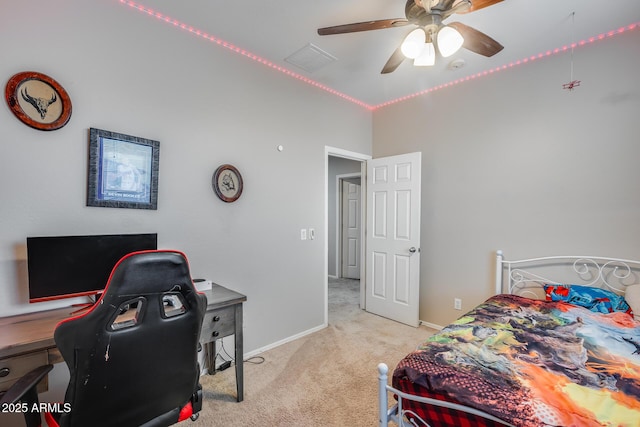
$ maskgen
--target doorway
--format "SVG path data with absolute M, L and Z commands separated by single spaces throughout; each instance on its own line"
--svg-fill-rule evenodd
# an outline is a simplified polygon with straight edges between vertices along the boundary
M 325 315 L 325 325 L 328 325 L 328 301 L 329 251 L 335 245 L 329 245 L 329 219 L 330 215 L 329 204 L 329 167 L 330 159 L 335 158 L 355 160 L 361 169 L 361 220 L 360 271 L 360 308 L 383 317 L 413 326 L 419 326 L 420 261 L 421 153 L 417 152 L 377 158 L 373 161 L 370 156 L 325 146 L 325 261 L 324 265 Z M 335 269 L 334 276 L 340 275 Z
M 372 160 L 370 156 L 325 146 L 325 266 L 324 270 L 325 296 L 325 325 L 328 325 L 328 299 L 329 251 L 335 245 L 329 245 L 329 220 L 330 215 L 329 204 L 329 164 L 331 158 L 355 160 L 361 169 L 361 195 L 362 199 L 360 261 L 360 308 L 383 317 L 413 326 L 419 326 L 420 258 L 421 163 L 422 153 L 416 152 L 377 158 Z M 334 276 L 340 275 L 335 269 Z
M 372 157 L 365 154 L 352 152 L 332 147 L 325 147 L 325 267 L 324 271 L 325 295 L 325 324 L 328 324 L 328 307 L 329 277 L 333 282 L 344 277 L 342 266 L 345 249 L 342 245 L 345 239 L 343 235 L 342 224 L 343 189 L 345 185 L 358 184 L 360 190 L 358 207 L 354 201 L 351 207 L 351 215 L 356 209 L 359 231 L 350 230 L 359 234 L 356 239 L 350 241 L 347 235 L 347 256 L 352 255 L 352 260 L 358 259 L 358 267 L 351 266 L 351 271 L 348 275 L 352 274 L 354 269 L 358 269 L 359 291 L 359 301 L 360 308 L 364 308 L 364 265 L 362 261 L 364 257 L 364 226 L 364 198 L 365 194 L 363 181 L 366 173 L 366 161 Z

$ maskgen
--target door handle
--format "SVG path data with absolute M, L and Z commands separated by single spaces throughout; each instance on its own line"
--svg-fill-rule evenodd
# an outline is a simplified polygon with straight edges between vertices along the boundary
M 411 247 L 409 250 L 410 253 L 412 254 L 418 252 L 420 252 L 420 249 L 415 247 Z

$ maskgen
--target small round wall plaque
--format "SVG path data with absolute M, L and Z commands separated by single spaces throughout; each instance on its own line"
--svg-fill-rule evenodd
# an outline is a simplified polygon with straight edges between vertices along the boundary
M 241 196 L 243 188 L 243 182 L 242 177 L 238 169 L 233 166 L 228 164 L 224 164 L 217 168 L 212 177 L 212 186 L 217 196 L 223 201 L 229 203 L 236 201 Z
M 69 121 L 72 109 L 71 101 L 66 91 L 53 79 L 41 73 L 30 71 L 17 73 L 9 79 L 5 89 L 5 97 L 9 107 L 16 117 L 27 125 L 36 129 L 48 131 L 59 129 Z

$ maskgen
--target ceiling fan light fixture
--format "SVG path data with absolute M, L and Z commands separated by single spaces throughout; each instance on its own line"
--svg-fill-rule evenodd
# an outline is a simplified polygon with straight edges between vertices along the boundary
M 438 31 L 437 38 L 438 50 L 443 57 L 448 57 L 452 55 L 460 49 L 464 43 L 464 39 L 462 35 L 455 28 L 448 26 L 444 26 Z
M 426 39 L 426 35 L 425 31 L 421 28 L 417 28 L 408 34 L 401 46 L 401 50 L 404 56 L 410 59 L 414 59 L 420 56 L 424 48 Z
M 414 66 L 434 66 L 436 57 L 435 48 L 433 43 L 429 42 L 425 44 L 421 53 L 418 57 L 414 59 Z

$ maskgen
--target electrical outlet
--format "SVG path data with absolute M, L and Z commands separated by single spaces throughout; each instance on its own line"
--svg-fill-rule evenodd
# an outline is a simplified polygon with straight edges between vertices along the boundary
M 315 238 L 315 229 L 313 228 L 309 228 L 308 230 L 308 234 L 309 240 L 314 240 Z
M 459 298 L 454 298 L 454 309 L 457 310 L 462 310 L 462 300 Z
M 307 240 L 307 230 L 305 229 L 301 229 L 300 234 L 300 239 L 303 240 Z

